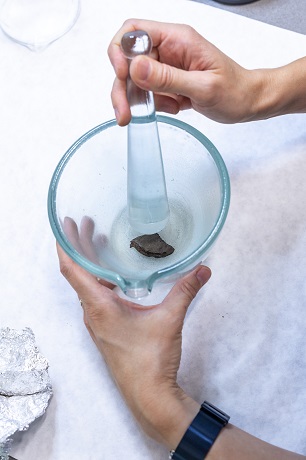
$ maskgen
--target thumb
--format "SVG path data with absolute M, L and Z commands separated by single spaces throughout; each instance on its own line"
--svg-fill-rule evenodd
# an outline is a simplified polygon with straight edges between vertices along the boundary
M 190 81 L 190 73 L 160 62 L 146 56 L 137 56 L 132 61 L 130 67 L 130 75 L 135 84 L 143 89 L 155 92 L 163 92 L 183 95 L 189 97 L 189 96 L 186 92 L 190 86 L 191 89 Z
M 211 276 L 211 271 L 208 267 L 204 266 L 198 267 L 190 273 L 186 275 L 177 282 L 166 297 L 164 301 L 169 307 L 178 308 L 182 308 L 186 311 L 192 301 L 196 296 L 202 287 L 207 283 Z

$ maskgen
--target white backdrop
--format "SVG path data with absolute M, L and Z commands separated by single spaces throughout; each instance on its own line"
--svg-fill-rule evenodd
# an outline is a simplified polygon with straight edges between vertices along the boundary
M 106 53 L 109 42 L 126 17 L 138 17 L 189 24 L 247 68 L 281 65 L 306 54 L 306 37 L 205 5 L 185 0 L 125 1 L 106 2 L 88 0 L 83 2 L 79 20 L 69 33 L 40 53 L 34 53 L 0 35 L 0 130 L 0 199 L 1 219 L 0 223 L 1 327 L 33 328 L 39 348 L 49 361 L 54 395 L 45 415 L 16 437 L 11 454 L 19 460 L 62 460 L 80 458 L 91 460 L 142 459 L 159 460 L 167 457 L 167 450 L 147 438 L 138 428 L 111 379 L 103 360 L 93 344 L 82 322 L 82 313 L 76 295 L 59 273 L 54 240 L 48 221 L 46 202 L 49 183 L 55 166 L 68 147 L 81 135 L 94 126 L 113 117 L 110 94 L 114 74 Z M 194 302 L 185 325 L 183 358 L 179 378 L 186 391 L 201 403 L 206 398 L 231 415 L 231 422 L 269 442 L 306 454 L 306 360 L 305 353 L 306 305 L 305 258 L 306 236 L 306 151 L 305 115 L 293 115 L 270 120 L 238 125 L 221 125 L 193 112 L 186 112 L 177 116 L 200 129 L 215 144 L 227 164 L 232 183 L 232 199 L 228 220 L 220 238 L 207 262 L 213 272 L 212 279 Z M 156 287 L 147 302 L 155 303 L 165 295 L 164 288 Z

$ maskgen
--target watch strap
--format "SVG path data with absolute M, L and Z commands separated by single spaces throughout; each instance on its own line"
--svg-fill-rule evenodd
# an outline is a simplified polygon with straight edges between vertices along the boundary
M 230 417 L 226 414 L 205 400 L 201 406 L 200 410 L 185 433 L 175 451 L 171 451 L 169 458 L 175 460 L 203 460 L 209 451 L 221 430 L 229 421 Z

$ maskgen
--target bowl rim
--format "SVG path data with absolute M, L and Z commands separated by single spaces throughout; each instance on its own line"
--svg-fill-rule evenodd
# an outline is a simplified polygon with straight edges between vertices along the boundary
M 211 248 L 224 226 L 229 209 L 230 201 L 230 180 L 226 165 L 221 155 L 215 146 L 202 132 L 185 122 L 175 118 L 163 115 L 156 115 L 157 122 L 174 126 L 189 133 L 205 146 L 213 160 L 218 170 L 219 174 L 221 189 L 221 200 L 222 204 L 220 208 L 218 217 L 210 233 L 203 243 L 195 250 L 187 256 L 173 264 L 165 267 L 150 274 L 147 278 L 139 280 L 134 280 L 125 277 L 111 270 L 103 268 L 100 266 L 91 262 L 79 253 L 71 246 L 68 240 L 62 231 L 61 226 L 56 213 L 56 194 L 59 180 L 64 170 L 66 165 L 81 146 L 88 140 L 100 132 L 118 124 L 114 118 L 98 125 L 86 132 L 72 144 L 62 157 L 54 170 L 49 187 L 47 203 L 49 223 L 57 242 L 70 258 L 87 271 L 98 277 L 114 283 L 120 287 L 122 291 L 126 293 L 129 289 L 144 289 L 151 293 L 153 285 L 159 278 L 168 277 L 184 270 L 194 264 L 199 263 L 201 256 Z

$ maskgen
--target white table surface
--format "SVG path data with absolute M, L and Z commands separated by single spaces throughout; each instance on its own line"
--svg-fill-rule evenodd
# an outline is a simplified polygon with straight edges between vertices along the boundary
M 125 18 L 134 16 L 165 21 L 188 23 L 243 65 L 250 68 L 281 65 L 306 54 L 306 36 L 285 30 L 202 4 L 184 0 L 155 1 L 151 2 L 118 0 L 111 2 L 83 1 L 80 19 L 70 32 L 41 53 L 34 53 L 0 35 L 0 127 L 1 131 L 0 182 L 0 244 L 1 304 L 0 325 L 15 328 L 32 327 L 38 346 L 49 362 L 54 395 L 45 415 L 16 437 L 11 454 L 19 460 L 64 460 L 68 459 L 109 460 L 124 458 L 134 460 L 167 458 L 167 450 L 146 437 L 138 428 L 110 377 L 103 360 L 93 344 L 82 322 L 82 312 L 75 293 L 59 273 L 54 240 L 48 221 L 46 202 L 49 183 L 54 169 L 67 148 L 84 132 L 113 116 L 110 93 L 114 73 L 105 53 L 109 42 Z M 213 278 L 193 303 L 184 328 L 184 346 L 179 381 L 198 402 L 207 399 L 230 414 L 232 423 L 276 445 L 306 454 L 306 280 L 306 205 L 306 120 L 305 115 L 287 116 L 265 121 L 236 125 L 221 125 L 193 112 L 185 112 L 178 117 L 195 126 L 212 140 L 223 156 L 231 176 L 232 196 L 229 217 L 221 236 L 207 262 L 213 272 Z M 164 288 L 155 287 L 148 301 L 154 303 L 165 295 Z

